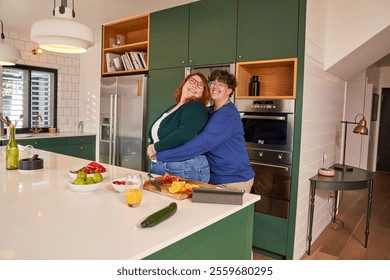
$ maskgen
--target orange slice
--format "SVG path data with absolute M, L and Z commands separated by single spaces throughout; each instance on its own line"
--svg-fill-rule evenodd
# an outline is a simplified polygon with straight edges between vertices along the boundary
M 185 186 L 186 182 L 184 181 L 174 181 L 176 182 L 172 182 L 171 186 L 168 189 L 170 193 L 176 193 L 180 192 L 181 188 Z
M 188 183 L 185 184 L 185 189 L 188 190 L 192 190 L 193 187 L 194 186 Z

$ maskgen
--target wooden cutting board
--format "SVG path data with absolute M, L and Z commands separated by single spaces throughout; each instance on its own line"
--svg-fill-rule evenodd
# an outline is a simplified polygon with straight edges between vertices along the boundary
M 187 190 L 186 192 L 172 193 L 170 193 L 168 189 L 171 185 L 171 183 L 170 182 L 166 183 L 164 182 L 163 177 L 155 177 L 156 181 L 160 184 L 161 188 L 161 192 L 157 191 L 154 186 L 150 180 L 145 181 L 144 185 L 144 189 L 152 192 L 171 197 L 175 199 L 180 200 L 186 199 L 192 196 L 192 191 Z M 179 181 L 185 181 L 190 184 L 196 187 L 203 188 L 216 188 L 216 186 L 214 185 L 209 184 L 197 181 L 183 179 Z

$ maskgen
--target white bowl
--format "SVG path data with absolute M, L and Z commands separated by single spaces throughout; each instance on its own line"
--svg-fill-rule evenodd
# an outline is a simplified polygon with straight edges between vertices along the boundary
M 76 179 L 77 175 L 77 173 L 73 173 L 70 171 L 68 171 L 68 175 L 71 177 L 69 178 Z M 104 172 L 99 173 L 103 176 L 104 179 L 107 175 L 109 173 L 106 171 Z M 92 174 L 87 174 L 87 177 L 91 177 L 94 175 Z
M 125 185 L 123 184 L 114 184 L 115 181 L 124 181 L 127 179 L 125 178 L 119 178 L 115 179 L 111 182 L 112 186 L 117 192 L 124 193 L 125 191 Z
M 97 183 L 93 184 L 89 184 L 81 185 L 72 184 L 72 181 L 71 181 L 68 183 L 72 191 L 80 193 L 86 193 L 93 192 L 100 188 L 102 182 Z

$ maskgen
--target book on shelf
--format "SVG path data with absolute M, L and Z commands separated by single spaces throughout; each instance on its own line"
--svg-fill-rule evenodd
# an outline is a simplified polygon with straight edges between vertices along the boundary
M 141 62 L 143 67 L 141 68 L 147 68 L 147 63 L 146 59 L 147 55 L 146 52 L 137 52 L 137 54 Z
M 112 53 L 106 53 L 106 60 L 107 72 L 113 72 L 123 70 L 123 67 L 120 55 Z M 119 58 L 116 60 L 114 59 Z

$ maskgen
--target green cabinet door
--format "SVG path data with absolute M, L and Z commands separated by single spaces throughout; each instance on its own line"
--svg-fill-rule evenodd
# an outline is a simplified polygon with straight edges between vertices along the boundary
M 238 21 L 237 44 L 237 61 L 246 61 L 283 58 L 297 57 L 298 43 L 299 0 L 238 0 Z
M 222 64 L 234 62 L 236 57 L 237 10 L 237 0 L 204 0 L 198 2 L 176 7 L 153 13 L 150 16 L 149 69 L 151 70 L 156 69 L 217 64 Z
M 189 66 L 195 66 L 211 64 L 221 64 L 234 62 L 236 57 L 237 12 L 237 0 L 207 0 L 197 2 L 190 4 L 189 54 Z
M 85 159 L 91 160 L 95 161 L 95 145 L 96 137 L 94 136 L 83 136 L 81 137 L 70 137 L 66 138 L 66 143 L 67 145 L 65 151 L 62 151 L 62 153 L 72 156 Z
M 171 68 L 176 67 L 186 66 L 188 62 L 188 37 L 189 15 L 189 5 L 184 5 L 149 14 L 150 16 L 150 27 L 149 50 L 149 69 Z
M 91 160 L 95 160 L 95 156 L 96 144 L 95 145 L 96 137 L 94 136 L 76 136 L 74 137 L 61 137 L 45 138 L 23 139 L 17 140 L 17 143 L 24 146 L 27 145 L 32 145 L 34 148 L 67 155 L 82 158 Z

